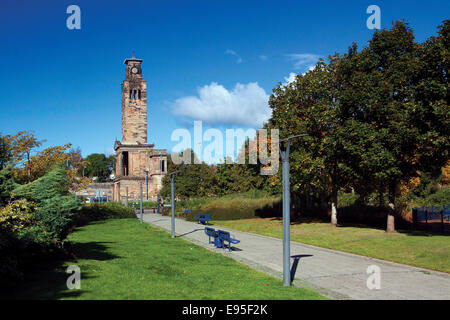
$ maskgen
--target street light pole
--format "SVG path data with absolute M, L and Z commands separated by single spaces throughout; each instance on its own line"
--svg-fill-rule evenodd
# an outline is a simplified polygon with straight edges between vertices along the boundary
M 174 176 L 172 173 L 171 178 L 171 237 L 174 238 L 175 238 L 175 215 L 174 210 L 175 212 L 174 203 Z
M 174 175 L 180 171 L 176 171 L 171 173 L 170 172 L 171 180 L 171 237 L 174 238 L 175 238 L 175 213 L 174 194 Z
M 280 141 L 287 141 L 286 151 L 280 151 L 282 162 L 282 175 L 283 197 L 282 207 L 283 213 L 283 286 L 291 286 L 290 261 L 290 177 L 289 173 L 290 169 L 289 157 L 290 153 L 290 140 L 297 137 L 307 136 L 307 134 L 299 134 L 301 135 L 292 136 L 286 139 Z
M 143 220 L 143 197 L 142 193 L 143 189 L 142 187 L 142 183 L 140 183 L 140 221 L 142 224 Z
M 148 202 L 148 170 L 145 170 L 145 173 L 146 177 L 145 175 L 146 189 L 146 199 Z
M 290 286 L 291 282 L 290 271 L 290 188 L 289 171 L 290 167 L 289 160 L 290 145 L 290 141 L 288 139 L 287 143 L 287 147 L 285 151 L 281 151 L 282 165 L 282 175 L 283 197 L 282 205 L 283 215 L 283 282 L 284 286 Z

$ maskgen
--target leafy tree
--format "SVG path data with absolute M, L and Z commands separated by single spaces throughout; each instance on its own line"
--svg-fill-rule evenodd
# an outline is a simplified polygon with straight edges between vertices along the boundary
M 27 164 L 27 168 L 24 170 L 27 176 L 27 181 L 32 181 L 31 172 L 29 166 L 31 159 L 31 152 L 36 148 L 40 147 L 45 140 L 39 141 L 31 131 L 24 130 L 20 131 L 14 135 L 6 135 L 5 138 L 9 147 L 11 154 L 11 160 L 19 167 L 23 167 Z
M 43 150 L 38 152 L 34 155 L 31 155 L 29 159 L 23 166 L 16 169 L 15 174 L 18 181 L 22 183 L 33 181 L 43 176 L 51 170 L 57 165 L 67 163 L 68 157 L 66 150 L 70 148 L 72 144 L 66 144 L 61 146 L 49 147 Z
M 13 168 L 12 164 L 7 165 L 7 166 L 0 170 L 0 207 L 2 207 L 9 203 L 9 201 L 11 197 L 11 192 L 18 186 L 15 182 L 14 177 L 12 172 Z
M 296 81 L 286 86 L 279 84 L 268 102 L 273 111 L 268 125 L 272 128 L 280 128 L 281 138 L 301 133 L 310 134 L 303 141 L 294 143 L 291 149 L 291 183 L 293 191 L 331 193 L 332 205 L 332 223 L 336 225 L 337 190 L 353 187 L 363 198 L 376 190 L 381 194 L 387 190 L 390 208 L 387 221 L 387 231 L 395 231 L 394 216 L 400 212 L 395 203 L 401 193 L 402 186 L 410 185 L 422 172 L 429 172 L 433 168 L 442 168 L 448 160 L 449 138 L 449 127 L 448 46 L 449 22 L 445 21 L 439 29 L 439 37 L 433 37 L 423 45 L 416 43 L 411 29 L 403 22 L 396 22 L 391 30 L 376 31 L 368 47 L 358 52 L 356 45 L 352 45 L 346 54 L 330 56 L 328 65 L 321 60 L 314 69 L 306 74 L 297 76 Z
M 429 62 L 427 44 L 423 46 L 416 43 L 412 31 L 405 22 L 396 22 L 391 30 L 384 30 L 375 32 L 369 46 L 363 49 L 360 56 L 356 55 L 353 58 L 365 61 L 353 70 L 353 76 L 366 91 L 366 98 L 358 103 L 349 104 L 354 120 L 369 129 L 372 141 L 367 144 L 374 148 L 365 148 L 364 153 L 366 155 L 373 150 L 369 156 L 371 160 L 361 160 L 359 166 L 366 174 L 365 178 L 366 182 L 377 181 L 378 186 L 384 183 L 387 187 L 390 210 L 387 221 L 387 232 L 395 231 L 394 215 L 399 213 L 399 208 L 396 202 L 400 194 L 401 186 L 431 167 L 435 166 L 442 167 L 448 159 L 449 138 L 448 131 L 448 102 L 446 98 L 448 87 L 448 81 L 442 80 L 442 76 L 428 71 L 441 68 L 438 62 Z M 353 85 L 348 93 L 362 92 Z M 359 73 L 363 74 L 364 78 L 358 77 Z
M 12 157 L 10 142 L 8 138 L 4 136 L 0 136 L 0 170 L 2 169 L 11 161 Z
M 166 198 L 170 198 L 171 192 L 171 179 L 169 174 L 173 172 L 178 171 L 175 177 L 175 197 L 179 199 L 186 199 L 196 197 L 212 196 L 217 194 L 217 189 L 216 170 L 215 166 L 210 166 L 205 163 L 195 164 L 196 156 L 189 148 L 183 152 L 191 152 L 191 164 L 181 164 L 177 165 L 173 163 L 171 157 L 168 158 L 168 173 L 163 179 L 163 186 L 161 192 L 162 197 Z
M 305 137 L 291 142 L 291 188 L 294 193 L 300 192 L 304 194 L 315 193 L 326 193 L 331 194 L 332 210 L 331 221 L 332 225 L 337 225 L 337 198 L 338 190 L 347 185 L 349 171 L 344 162 L 346 155 L 343 149 L 344 143 L 341 133 L 344 122 L 339 113 L 338 103 L 339 83 L 335 75 L 336 63 L 340 57 L 332 56 L 328 65 L 322 59 L 311 72 L 296 77 L 296 81 L 286 86 L 279 83 L 269 101 L 269 105 L 272 109 L 272 117 L 269 122 L 270 127 L 280 129 L 280 139 L 300 134 L 309 134 Z
M 33 238 L 39 241 L 50 242 L 55 241 L 59 243 L 66 237 L 70 229 L 73 225 L 75 213 L 82 208 L 78 200 L 70 191 L 71 182 L 67 175 L 65 165 L 59 165 L 44 176 L 30 183 L 19 186 L 13 190 L 12 194 L 15 199 L 25 199 L 36 204 L 37 208 L 33 213 L 33 224 L 30 228 L 23 231 L 24 236 Z
M 12 193 L 14 198 L 24 198 L 28 200 L 36 203 L 40 203 L 44 201 L 55 197 L 59 195 L 69 195 L 70 182 L 67 178 L 66 170 L 63 165 L 59 165 L 54 169 L 47 174 L 40 178 L 39 178 L 32 182 L 27 184 L 21 185 L 14 189 Z
M 89 155 L 85 158 L 86 165 L 84 172 L 85 175 L 91 178 L 97 177 L 97 181 L 102 182 L 109 181 L 110 174 L 112 173 L 114 166 L 114 157 L 112 156 L 107 157 L 103 154 L 94 153 Z

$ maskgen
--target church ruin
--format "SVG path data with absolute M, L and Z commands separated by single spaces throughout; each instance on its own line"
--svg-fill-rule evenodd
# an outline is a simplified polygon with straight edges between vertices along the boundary
M 147 118 L 147 82 L 142 76 L 142 59 L 135 59 L 133 50 L 132 58 L 127 59 L 123 62 L 126 66 L 125 71 L 125 79 L 122 84 L 122 141 L 115 141 L 114 148 L 116 155 L 116 167 L 112 193 L 113 195 L 113 201 L 124 201 L 126 197 L 127 188 L 129 200 L 136 200 L 140 199 L 140 187 L 142 184 L 143 199 L 156 200 L 158 194 L 162 186 L 162 178 L 167 172 L 167 150 L 163 149 L 154 149 L 154 144 L 147 144 L 148 135 Z

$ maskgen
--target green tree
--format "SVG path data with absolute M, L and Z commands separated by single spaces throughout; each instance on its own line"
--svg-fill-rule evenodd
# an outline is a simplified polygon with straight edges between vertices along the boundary
M 191 164 L 174 164 L 171 157 L 168 158 L 168 173 L 179 171 L 178 172 L 175 177 L 175 197 L 178 199 L 185 199 L 197 197 L 208 197 L 216 195 L 217 193 L 216 168 L 205 163 L 196 164 L 198 158 L 192 150 L 188 149 L 183 152 L 190 153 L 191 159 Z M 171 192 L 171 180 L 169 173 L 163 178 L 163 186 L 161 191 L 161 195 L 166 198 L 170 198 Z
M 395 231 L 394 215 L 399 214 L 399 205 L 395 203 L 399 196 L 400 186 L 414 177 L 418 177 L 420 171 L 433 166 L 443 167 L 448 159 L 449 138 L 448 131 L 448 81 L 443 76 L 445 67 L 439 59 L 426 58 L 436 53 L 429 42 L 424 45 L 417 44 L 414 40 L 413 32 L 406 23 L 396 22 L 391 30 L 384 30 L 375 32 L 369 46 L 363 49 L 360 55 L 354 55 L 354 59 L 363 61 L 353 71 L 353 86 L 348 88 L 347 94 L 361 97 L 361 89 L 356 88 L 358 82 L 360 88 L 365 88 L 366 97 L 358 102 L 349 103 L 347 111 L 353 112 L 353 119 L 368 131 L 365 147 L 362 154 L 367 158 L 352 164 L 355 169 L 358 165 L 366 182 L 377 182 L 378 186 L 386 185 L 390 209 L 387 220 L 387 232 Z
M 13 168 L 12 164 L 10 164 L 5 167 L 1 169 L 0 170 L 0 207 L 2 207 L 9 203 L 9 201 L 11 197 L 11 192 L 18 186 L 15 182 L 13 174 Z
M 94 153 L 89 155 L 84 159 L 87 163 L 84 171 L 84 175 L 90 177 L 90 178 L 97 177 L 96 181 L 100 182 L 104 182 L 109 180 L 109 175 L 113 172 L 114 166 L 114 157 L 112 156 L 107 157 L 103 154 Z
M 339 59 L 338 55 L 329 57 L 329 65 L 321 60 L 312 71 L 296 77 L 296 81 L 286 86 L 279 83 L 269 101 L 269 105 L 272 109 L 272 117 L 269 122 L 270 128 L 280 128 L 280 139 L 304 133 L 309 135 L 299 140 L 293 140 L 291 144 L 291 189 L 293 193 L 302 193 L 306 195 L 310 193 L 331 194 L 332 211 L 331 218 L 331 223 L 337 226 L 337 194 L 339 189 L 347 185 L 350 173 L 344 160 L 347 155 L 343 150 L 344 142 L 341 135 L 345 121 L 339 114 L 339 82 L 335 75 L 336 63 Z
M 2 136 L 0 134 L 0 169 L 2 169 L 11 161 L 12 157 L 11 149 L 9 141 L 7 138 L 8 137 Z
M 67 175 L 67 170 L 64 165 L 59 165 L 42 177 L 30 183 L 19 186 L 12 191 L 12 194 L 15 199 L 25 199 L 37 205 L 37 209 L 33 213 L 33 223 L 31 227 L 22 231 L 22 237 L 30 237 L 39 242 L 44 242 L 48 243 L 52 242 L 61 243 L 66 237 L 74 223 L 74 214 L 82 208 L 76 196 L 70 193 L 71 182 Z

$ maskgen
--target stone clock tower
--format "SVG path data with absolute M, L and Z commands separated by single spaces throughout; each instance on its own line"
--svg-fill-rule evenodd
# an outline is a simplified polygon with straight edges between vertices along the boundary
M 162 186 L 162 177 L 167 173 L 167 151 L 162 149 L 158 150 L 154 148 L 154 144 L 147 144 L 147 84 L 142 75 L 142 69 L 141 65 L 143 60 L 134 58 L 134 50 L 132 57 L 123 61 L 126 66 L 125 71 L 125 79 L 122 84 L 122 92 L 121 96 L 122 108 L 122 142 L 116 141 L 114 147 L 116 154 L 116 167 L 115 178 L 113 188 L 113 201 L 124 201 L 126 197 L 126 191 L 128 187 L 129 200 L 138 200 L 140 196 L 140 187 L 142 184 L 143 200 L 155 200 Z

